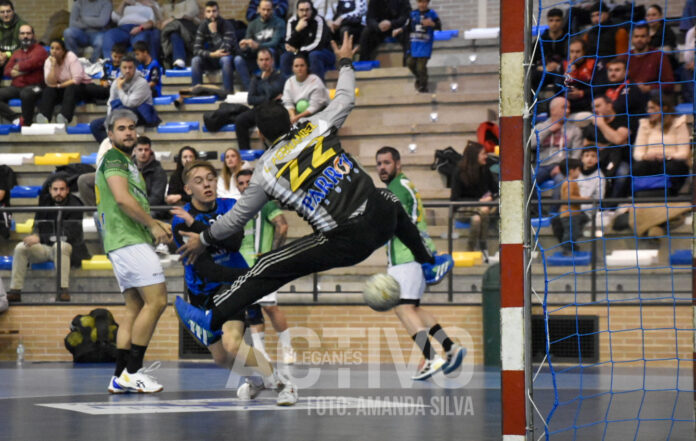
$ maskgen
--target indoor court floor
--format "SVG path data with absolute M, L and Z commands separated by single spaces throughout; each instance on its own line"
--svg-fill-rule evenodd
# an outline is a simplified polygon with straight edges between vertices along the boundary
M 159 394 L 108 395 L 106 388 L 113 369 L 111 365 L 74 365 L 70 363 L 27 363 L 21 368 L 10 362 L 0 363 L 0 440 L 22 441 L 61 440 L 79 441 L 168 440 L 380 440 L 459 440 L 484 441 L 501 439 L 499 370 L 481 368 L 448 378 L 441 374 L 426 382 L 410 382 L 411 371 L 386 365 L 292 366 L 287 372 L 299 385 L 300 401 L 293 407 L 275 406 L 275 393 L 266 390 L 254 401 L 242 402 L 235 397 L 240 377 L 206 362 L 165 362 L 154 374 L 166 388 Z M 689 371 L 683 370 L 678 377 L 662 369 L 650 374 L 650 388 L 665 390 L 635 395 L 635 383 L 643 380 L 642 370 L 615 372 L 612 387 L 615 393 L 591 397 L 609 385 L 611 378 L 604 370 L 586 370 L 582 375 L 564 374 L 561 401 L 582 389 L 585 399 L 558 407 L 553 431 L 576 425 L 577 430 L 562 430 L 550 440 L 601 440 L 613 440 L 693 440 L 693 393 L 669 391 L 678 380 L 680 390 L 692 389 Z M 552 377 L 545 372 L 536 377 L 535 400 L 540 409 L 548 410 L 553 402 Z M 607 401 L 611 400 L 610 424 L 590 424 L 603 418 Z M 538 417 L 536 439 L 543 438 L 543 424 Z M 666 413 L 675 416 L 667 422 L 660 417 Z M 637 435 L 638 413 L 642 420 Z

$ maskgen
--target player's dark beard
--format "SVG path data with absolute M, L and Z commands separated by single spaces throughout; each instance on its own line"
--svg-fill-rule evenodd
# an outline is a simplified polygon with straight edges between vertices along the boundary
M 120 150 L 129 157 L 132 156 L 133 151 L 135 147 L 135 142 L 129 147 L 122 143 L 117 143 L 112 141 L 113 145 Z

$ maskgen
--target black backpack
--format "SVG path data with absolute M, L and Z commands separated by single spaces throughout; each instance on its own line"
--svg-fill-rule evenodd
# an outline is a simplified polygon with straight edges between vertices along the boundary
M 451 180 L 453 173 L 456 168 L 458 163 L 463 156 L 450 146 L 442 150 L 436 150 L 434 156 L 434 161 L 430 168 L 446 176 L 446 184 L 447 188 L 451 188 Z
M 73 354 L 73 362 L 80 363 L 115 362 L 117 353 L 116 344 L 116 337 L 118 329 L 118 325 L 115 321 L 111 312 L 106 309 L 99 308 L 93 310 L 88 314 L 75 316 L 70 325 L 71 332 L 64 339 L 66 349 Z

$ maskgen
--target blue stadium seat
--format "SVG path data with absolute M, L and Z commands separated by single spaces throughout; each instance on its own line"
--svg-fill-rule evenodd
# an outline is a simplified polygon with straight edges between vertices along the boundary
M 0 135 L 8 135 L 10 134 L 10 130 L 9 127 L 4 127 L 0 126 Z
M 548 25 L 540 25 L 536 26 L 533 26 L 532 29 L 532 36 L 535 36 L 540 35 L 548 29 Z
M 192 121 L 190 122 L 169 122 L 159 125 L 157 128 L 158 133 L 186 133 L 193 130 L 198 131 L 201 124 L 197 121 Z
M 562 266 L 585 265 L 590 265 L 591 253 L 588 251 L 577 251 L 572 254 L 574 255 L 567 256 L 559 251 L 550 256 L 548 256 L 546 260 L 549 265 L 554 266 Z
M 11 270 L 12 268 L 13 256 L 0 256 L 0 270 Z
M 47 262 L 37 263 L 31 264 L 31 269 L 34 270 L 51 270 L 55 269 L 55 265 L 53 261 L 45 261 Z M 66 264 L 64 261 L 63 264 Z M 70 263 L 68 262 L 67 262 L 68 265 Z
M 214 95 L 210 95 L 208 96 L 202 96 L 190 97 L 184 98 L 184 103 L 189 104 L 207 104 L 214 103 L 217 101 L 217 97 Z
M 20 107 L 21 105 L 21 100 L 19 99 L 10 99 L 8 102 L 9 106 L 14 107 Z
M 540 185 L 539 186 L 539 190 L 542 192 L 554 189 L 555 183 L 553 179 L 548 179 L 550 180 L 545 181 Z
M 84 164 L 96 164 L 97 156 L 97 152 L 94 152 L 87 155 L 81 155 L 81 163 Z
M 41 189 L 41 186 L 16 186 L 12 188 L 10 196 L 12 198 L 37 198 Z
M 226 125 L 225 125 L 218 130 L 218 132 L 230 132 L 235 131 L 235 127 L 237 127 L 233 124 L 228 124 Z M 202 131 L 205 132 L 209 132 L 209 131 L 206 126 L 203 126 L 203 127 Z
M 656 175 L 654 176 L 634 176 L 632 180 L 634 193 L 639 191 L 656 190 L 667 188 L 671 188 L 672 183 L 668 175 Z
M 359 71 L 369 71 L 373 69 L 374 68 L 379 68 L 380 64 L 379 60 L 371 60 L 367 61 L 357 61 L 353 62 L 353 64 L 354 70 Z
M 90 128 L 88 123 L 79 123 L 74 126 L 67 126 L 65 131 L 69 134 L 74 134 L 72 135 L 81 134 L 91 134 Z
M 21 132 L 21 126 L 12 124 L 0 124 L 0 130 L 5 129 L 6 129 L 11 133 L 17 133 Z
M 470 228 L 470 223 L 461 221 L 455 220 L 455 225 L 453 226 L 457 229 L 466 229 Z
M 192 75 L 191 68 L 187 68 L 183 69 L 169 69 L 165 70 L 165 76 L 170 77 L 191 77 Z
M 692 250 L 688 249 L 683 249 L 681 250 L 677 250 L 673 252 L 670 256 L 670 265 L 686 265 L 691 266 L 693 263 L 693 259 Z
M 434 32 L 434 41 L 445 41 L 449 40 L 453 38 L 457 38 L 459 34 L 459 30 L 443 30 L 439 31 L 437 30 L 435 31 Z
M 675 108 L 676 113 L 681 114 L 693 114 L 694 110 L 693 107 L 693 103 L 684 103 L 677 105 Z
M 265 150 L 241 150 L 240 153 L 241 159 L 247 161 L 253 161 L 257 159 L 263 155 L 264 151 Z M 224 161 L 224 156 L 223 159 Z
M 542 217 L 538 218 L 532 218 L 530 221 L 532 227 L 536 229 L 544 228 L 545 227 L 549 227 L 551 224 L 551 217 Z
M 174 100 L 178 98 L 178 95 L 174 94 L 176 95 L 161 95 L 163 96 L 153 98 L 153 102 L 155 106 L 162 105 L 167 105 L 172 104 Z
M 536 116 L 535 122 L 538 123 L 545 122 L 548 118 L 548 113 L 544 112 L 540 113 L 539 112 Z

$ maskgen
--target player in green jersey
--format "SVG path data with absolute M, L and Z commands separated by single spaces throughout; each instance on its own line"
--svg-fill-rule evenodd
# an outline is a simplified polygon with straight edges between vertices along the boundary
M 425 380 L 442 369 L 445 374 L 454 371 L 461 363 L 466 353 L 466 349 L 451 340 L 439 324 L 433 315 L 419 305 L 425 288 L 425 280 L 422 272 L 412 253 L 398 238 L 394 237 L 387 243 L 387 252 L 389 264 L 388 271 L 401 285 L 401 294 L 399 303 L 394 309 L 397 316 L 405 328 L 422 351 L 426 361 L 413 378 L 415 380 Z M 423 236 L 428 247 L 434 252 L 436 247 L 427 235 L 427 229 L 422 202 L 416 188 L 401 170 L 400 153 L 395 148 L 386 146 L 378 150 L 376 156 L 377 171 L 380 179 L 391 192 L 395 194 Z M 446 355 L 446 360 L 436 354 L 430 343 L 430 336 L 436 338 L 442 345 Z
M 115 275 L 126 304 L 126 316 L 122 320 L 117 337 L 117 353 L 116 369 L 107 389 L 113 393 L 123 393 L 133 391 L 149 393 L 162 391 L 163 386 L 143 368 L 143 358 L 158 321 L 166 306 L 167 294 L 163 270 L 152 244 L 169 243 L 172 237 L 170 226 L 151 217 L 145 182 L 131 156 L 137 137 L 136 129 L 137 117 L 131 110 L 117 109 L 110 113 L 106 120 L 108 134 L 113 146 L 102 158 L 95 177 L 99 223 L 103 233 L 103 247 L 113 265 Z

